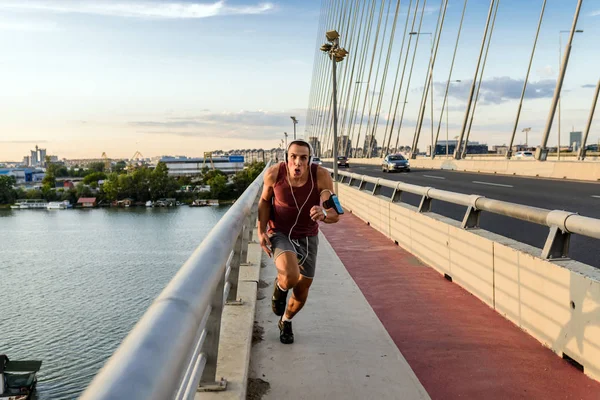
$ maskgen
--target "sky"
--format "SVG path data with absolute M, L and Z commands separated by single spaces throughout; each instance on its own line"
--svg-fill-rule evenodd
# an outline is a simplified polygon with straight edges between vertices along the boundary
M 292 115 L 298 117 L 298 137 L 316 128 L 305 126 L 315 56 L 324 57 L 315 52 L 321 0 L 229 0 L 225 1 L 163 0 L 0 0 L 0 161 L 20 161 L 36 144 L 61 158 L 99 158 L 104 151 L 111 158 L 128 158 L 138 151 L 146 157 L 165 155 L 201 156 L 205 150 L 278 147 L 284 132 L 293 133 Z M 508 142 L 539 16 L 542 1 L 501 0 L 471 138 L 490 144 Z M 577 27 L 585 32 L 576 35 L 562 93 L 562 132 L 566 138 L 570 129 L 583 130 L 589 111 L 600 64 L 600 1 L 584 1 Z M 576 0 L 548 0 L 529 85 L 520 125 L 531 127 L 530 142 L 539 139 L 546 120 L 558 72 L 559 31 L 571 29 Z M 452 86 L 450 101 L 450 136 L 460 128 L 479 50 L 489 1 L 469 0 L 453 78 L 462 81 Z M 450 0 L 434 73 L 434 119 L 437 125 L 463 1 Z M 428 37 L 423 35 L 417 53 L 400 142 L 411 141 L 428 60 Z M 402 0 L 389 76 L 395 72 L 408 0 Z M 429 0 L 421 32 L 434 32 L 440 0 Z M 391 77 L 383 91 L 383 109 L 379 125 L 384 127 L 391 95 Z M 600 126 L 597 116 L 590 134 L 591 141 L 598 141 Z M 381 77 L 376 84 L 373 71 L 371 93 L 380 94 Z M 554 129 L 548 144 L 556 144 Z M 352 52 L 344 62 L 351 66 Z M 569 35 L 562 34 L 563 45 Z M 369 79 L 366 70 L 361 79 Z

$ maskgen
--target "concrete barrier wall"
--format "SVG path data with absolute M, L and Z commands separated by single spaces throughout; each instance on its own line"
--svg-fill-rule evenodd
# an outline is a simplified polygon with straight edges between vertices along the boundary
M 484 159 L 474 159 L 458 160 L 442 158 L 431 159 L 419 158 L 414 160 L 410 160 L 411 168 L 420 168 L 450 170 L 507 175 L 561 179 L 592 181 L 600 181 L 600 162 L 554 161 L 548 161 L 542 162 L 526 160 Z M 362 159 L 349 159 L 350 165 L 381 165 L 381 158 Z
M 416 208 L 405 204 L 393 203 L 388 199 L 339 183 L 339 197 L 345 209 L 362 219 L 442 274 L 446 274 L 457 283 L 562 357 L 564 354 L 583 365 L 585 374 L 600 382 L 600 271 L 590 266 L 574 261 L 549 262 L 538 257 L 541 250 L 480 229 L 463 230 L 458 222 L 433 213 L 419 213 Z

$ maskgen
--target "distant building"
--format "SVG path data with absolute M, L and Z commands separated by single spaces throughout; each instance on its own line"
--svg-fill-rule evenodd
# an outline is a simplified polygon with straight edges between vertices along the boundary
M 38 149 L 38 161 L 40 165 L 45 166 L 46 162 L 46 149 Z
M 97 206 L 96 198 L 85 198 L 81 197 L 83 198 L 79 198 L 77 204 L 84 208 L 92 208 Z
M 314 137 L 309 137 L 309 139 L 308 141 L 311 145 L 315 154 L 315 156 L 321 156 L 321 145 L 318 137 Z
M 570 138 L 569 145 L 573 147 L 573 151 L 576 151 L 581 147 L 582 143 L 582 132 L 580 131 L 572 131 L 574 132 L 570 132 Z
M 467 149 L 467 154 L 488 154 L 488 148 L 487 144 L 479 144 L 479 142 L 468 142 Z M 446 155 L 446 141 L 439 141 L 435 147 L 435 155 Z M 457 141 L 448 141 L 448 154 L 453 155 L 457 145 Z
M 17 185 L 22 185 L 33 184 L 37 182 L 41 182 L 45 176 L 45 174 L 43 171 L 30 168 L 2 168 L 0 171 L 0 176 L 11 176 L 15 178 Z
M 30 166 L 37 166 L 39 162 L 38 163 L 38 158 L 37 147 L 36 145 L 36 150 L 31 150 L 30 153 L 31 155 L 29 161 L 31 162 L 27 165 Z
M 218 157 L 212 157 L 212 165 L 210 159 L 205 160 L 204 158 L 170 157 L 163 157 L 160 161 L 166 164 L 169 176 L 194 176 L 201 175 L 202 169 L 206 167 L 210 169 L 215 168 L 227 174 L 232 174 L 243 169 L 245 157 L 241 155 L 228 155 L 230 156 Z
M 493 152 L 500 155 L 506 155 L 508 151 L 508 146 L 504 145 L 495 145 L 493 146 L 492 147 L 492 152 Z
M 367 154 L 367 157 L 376 157 L 377 155 L 377 141 L 374 135 L 366 135 L 365 138 L 362 151 L 363 156 Z
M 350 158 L 352 150 L 352 143 L 351 143 L 348 135 L 342 135 L 344 136 L 338 138 L 338 155 L 341 156 L 345 156 L 349 158 Z

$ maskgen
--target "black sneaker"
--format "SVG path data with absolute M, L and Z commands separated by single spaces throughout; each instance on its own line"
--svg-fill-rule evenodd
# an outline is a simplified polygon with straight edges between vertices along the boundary
M 290 321 L 283 321 L 281 318 L 278 323 L 278 325 L 280 332 L 280 339 L 281 343 L 286 344 L 292 344 L 294 341 L 294 336 L 292 328 L 292 322 Z
M 283 316 L 284 313 L 287 306 L 287 297 L 288 291 L 284 291 L 280 290 L 277 284 L 277 278 L 274 282 L 274 287 L 272 299 L 272 310 L 276 316 Z

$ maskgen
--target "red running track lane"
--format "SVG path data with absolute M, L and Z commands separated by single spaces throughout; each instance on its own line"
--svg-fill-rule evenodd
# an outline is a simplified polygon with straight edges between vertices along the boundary
M 389 239 L 349 212 L 335 225 L 321 225 L 321 229 L 423 385 L 433 399 L 600 399 L 600 383 L 589 378 L 459 286 L 446 280 L 437 271 L 422 264 L 416 257 L 397 246 Z

